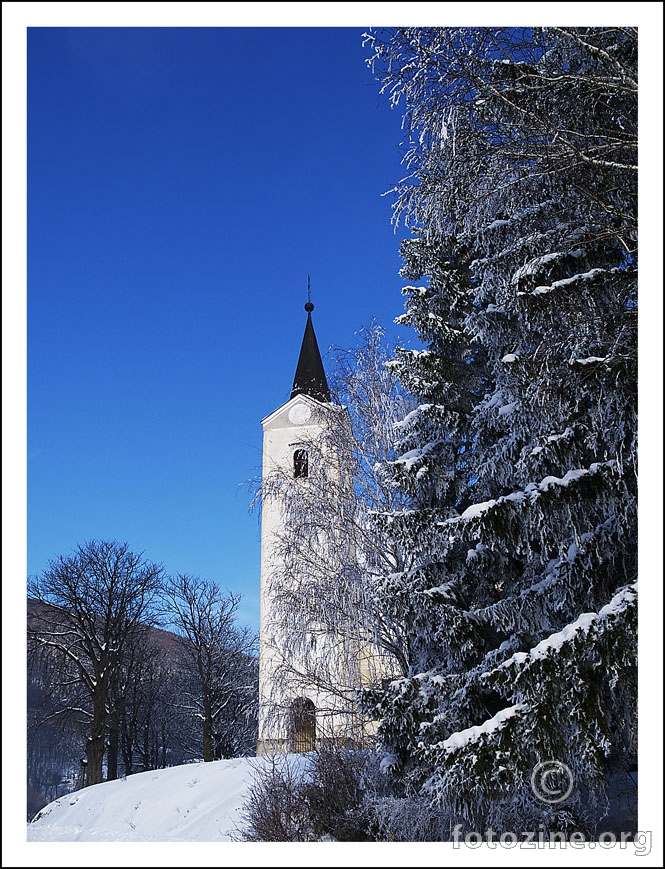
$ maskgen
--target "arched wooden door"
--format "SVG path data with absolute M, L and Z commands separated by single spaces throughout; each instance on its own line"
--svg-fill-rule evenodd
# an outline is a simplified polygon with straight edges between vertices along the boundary
M 298 698 L 291 704 L 291 751 L 296 752 L 306 752 L 314 750 L 316 746 L 316 710 L 313 702 L 307 698 Z

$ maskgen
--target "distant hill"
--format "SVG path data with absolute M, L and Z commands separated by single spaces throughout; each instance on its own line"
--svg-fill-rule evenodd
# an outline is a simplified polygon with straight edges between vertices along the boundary
M 152 627 L 148 629 L 151 640 L 161 649 L 165 651 L 175 650 L 180 642 L 179 637 L 172 632 L 160 628 Z M 29 597 L 27 599 L 27 622 L 29 626 L 34 618 L 44 606 L 41 602 Z

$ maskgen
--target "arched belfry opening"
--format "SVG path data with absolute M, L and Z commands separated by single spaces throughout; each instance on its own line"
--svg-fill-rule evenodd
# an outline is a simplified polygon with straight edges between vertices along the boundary
M 290 751 L 299 753 L 313 751 L 316 747 L 316 711 L 314 703 L 309 698 L 299 697 L 294 700 L 291 705 L 291 719 L 290 723 L 291 739 Z
M 294 451 L 293 458 L 294 477 L 303 479 L 308 477 L 309 473 L 309 461 L 308 450 L 300 448 Z

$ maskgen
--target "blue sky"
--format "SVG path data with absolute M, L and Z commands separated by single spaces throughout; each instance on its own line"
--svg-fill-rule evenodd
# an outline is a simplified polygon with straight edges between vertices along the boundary
M 27 203 L 20 194 L 3 231 L 9 252 L 22 251 L 23 207 L 28 210 L 27 282 L 19 256 L 17 293 L 3 293 L 3 305 L 18 318 L 4 317 L 3 345 L 19 344 L 2 391 L 18 395 L 12 419 L 11 471 L 20 470 L 27 444 L 27 564 L 19 554 L 16 574 L 40 572 L 50 559 L 91 538 L 119 538 L 167 568 L 212 578 L 244 595 L 242 619 L 256 626 L 258 616 L 259 516 L 250 515 L 247 481 L 259 472 L 261 444 L 260 419 L 288 398 L 304 326 L 307 275 L 311 273 L 315 326 L 321 348 L 352 345 L 355 331 L 374 315 L 388 327 L 402 310 L 399 239 L 390 223 L 390 197 L 381 195 L 402 176 L 400 111 L 388 109 L 366 65 L 361 36 L 368 23 L 471 24 L 496 7 L 480 3 L 342 4 L 53 4 L 3 3 L 3 63 L 18 59 L 18 73 L 4 76 L 3 104 L 18 101 L 16 149 L 3 178 L 22 187 L 24 99 L 23 48 L 28 29 Z M 640 24 L 646 82 L 662 80 L 662 47 L 660 4 L 551 4 L 532 7 L 531 23 L 576 23 L 601 22 L 616 6 Z M 643 91 L 641 159 L 649 163 L 653 191 L 662 186 L 662 82 L 654 95 Z M 644 348 L 663 349 L 661 292 L 641 302 L 642 385 L 654 374 Z M 662 200 L 642 200 L 643 265 L 662 259 Z M 643 455 L 649 457 L 649 436 L 658 432 L 651 467 L 660 467 L 661 403 L 641 402 Z M 24 530 L 21 481 L 11 491 L 4 536 L 20 542 Z M 27 378 L 14 360 L 24 358 L 22 284 L 27 284 Z M 523 4 L 503 4 L 501 24 L 523 24 Z M 658 535 L 660 509 L 643 513 Z M 29 425 L 24 445 L 23 410 Z
M 119 539 L 171 571 L 206 576 L 244 595 L 242 617 L 255 626 L 258 620 L 259 516 L 250 513 L 247 482 L 260 468 L 261 418 L 288 399 L 305 322 L 308 273 L 311 277 L 315 327 L 320 347 L 353 345 L 354 332 L 374 316 L 396 333 L 391 320 L 402 311 L 399 240 L 390 223 L 390 198 L 381 195 L 402 176 L 400 114 L 386 106 L 365 63 L 361 28 L 34 28 L 28 34 L 28 573 L 40 572 L 50 559 L 89 539 Z

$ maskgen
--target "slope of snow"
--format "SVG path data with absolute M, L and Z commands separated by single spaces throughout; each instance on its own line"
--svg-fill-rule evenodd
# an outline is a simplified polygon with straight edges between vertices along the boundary
M 264 769 L 272 759 L 265 757 L 194 763 L 165 769 L 135 774 L 125 778 L 92 786 L 59 798 L 42 809 L 27 827 L 27 842 L 80 842 L 93 841 L 116 842 L 126 841 L 197 842 L 230 841 L 237 837 L 242 822 L 241 809 L 256 770 Z M 304 763 L 304 757 L 296 755 L 288 758 L 302 758 L 296 762 Z

